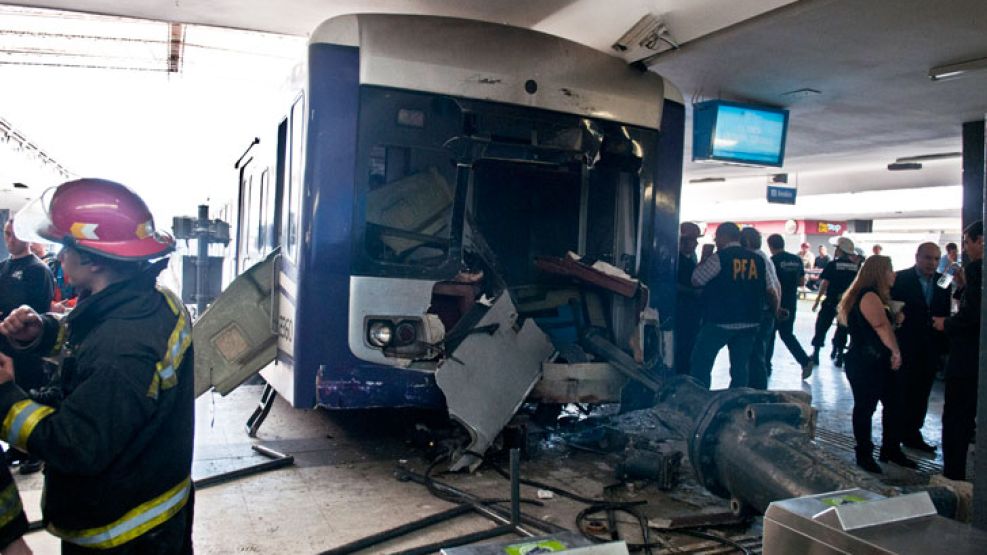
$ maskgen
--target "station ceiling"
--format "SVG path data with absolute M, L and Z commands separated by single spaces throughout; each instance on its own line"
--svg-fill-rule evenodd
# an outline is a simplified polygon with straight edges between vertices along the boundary
M 8 4 L 263 31 L 303 36 L 328 17 L 353 12 L 393 12 L 435 14 L 488 20 L 526 27 L 558 35 L 615 55 L 610 46 L 646 13 L 660 15 L 680 48 L 653 57 L 648 66 L 678 85 L 687 101 L 716 98 L 753 101 L 791 109 L 791 124 L 784 170 L 800 174 L 800 195 L 870 190 L 957 185 L 961 182 L 959 159 L 933 164 L 918 172 L 888 172 L 883 166 L 901 157 L 961 151 L 961 123 L 984 118 L 987 106 L 987 71 L 971 72 L 951 80 L 931 81 L 929 68 L 987 57 L 987 11 L 982 0 L 952 0 L 940 3 L 923 0 L 692 0 L 459 0 L 455 2 L 436 0 L 278 0 L 40 0 Z M 763 187 L 730 186 L 734 180 L 762 183 L 767 171 L 686 163 L 686 180 L 725 176 L 726 183 L 686 183 L 686 195 L 711 194 L 724 201 L 763 196 Z M 928 215 L 942 215 L 942 210 L 930 210 Z M 807 88 L 819 93 L 797 94 Z

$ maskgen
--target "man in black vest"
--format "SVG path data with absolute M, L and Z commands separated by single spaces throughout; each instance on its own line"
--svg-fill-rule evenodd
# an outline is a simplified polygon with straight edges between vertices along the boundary
M 678 263 L 677 295 L 676 300 L 674 361 L 676 374 L 691 375 L 691 369 L 689 362 L 694 344 L 701 325 L 701 306 L 700 297 L 702 290 L 692 286 L 691 279 L 697 264 L 695 252 L 701 232 L 700 228 L 693 222 L 682 222 L 680 226 L 680 239 Z
M 730 360 L 731 388 L 746 387 L 749 382 L 748 365 L 757 331 L 761 320 L 765 299 L 770 297 L 773 308 L 778 306 L 777 292 L 768 285 L 766 264 L 763 258 L 739 245 L 740 229 L 734 222 L 725 222 L 718 227 L 715 234 L 716 253 L 700 264 L 693 273 L 692 284 L 696 287 L 704 287 L 703 299 L 704 303 L 703 322 L 691 356 L 692 376 L 709 388 L 712 368 L 719 350 L 725 345 L 729 347 Z
M 978 220 L 966 228 L 963 238 L 963 249 L 970 260 L 955 277 L 960 297 L 959 310 L 950 318 L 933 317 L 934 328 L 945 332 L 949 340 L 949 355 L 946 369 L 945 388 L 945 398 L 942 421 L 943 475 L 952 480 L 964 480 L 969 446 L 976 426 L 979 362 L 982 272 L 984 249 L 983 222 Z
M 855 246 L 849 238 L 840 237 L 837 243 L 836 258 L 826 264 L 820 276 L 820 287 L 812 309 L 814 313 L 819 309 L 812 344 L 814 348 L 811 357 L 813 364 L 819 365 L 819 352 L 825 343 L 825 337 L 837 314 L 837 307 L 844 293 L 856 277 L 860 264 L 855 257 Z M 833 338 L 833 349 L 832 358 L 836 359 L 836 367 L 843 365 L 843 352 L 846 347 L 847 334 L 845 328 L 837 324 L 837 330 Z M 807 379 L 811 374 L 812 369 L 810 365 L 807 372 L 803 371 L 803 379 Z M 823 305 L 820 311 L 820 301 Z
M 940 249 L 934 242 L 921 243 L 916 251 L 914 267 L 897 272 L 891 295 L 893 300 L 903 302 L 904 319 L 896 334 L 902 357 L 902 364 L 897 374 L 900 406 L 898 435 L 906 447 L 930 453 L 935 452 L 935 447 L 926 442 L 921 433 L 928 407 L 928 401 L 937 370 L 939 357 L 946 349 L 945 336 L 932 327 L 933 317 L 948 317 L 950 313 L 950 290 L 936 286 L 940 275 L 936 271 L 940 256 Z
M 804 373 L 811 372 L 811 366 L 812 362 L 794 334 L 794 327 L 798 296 L 798 288 L 805 284 L 805 269 L 802 259 L 798 256 L 784 251 L 785 243 L 782 235 L 774 234 L 768 237 L 767 242 L 769 249 L 772 254 L 771 259 L 774 265 L 781 287 L 781 313 L 776 323 L 777 334 L 801 367 Z M 773 355 L 775 338 L 773 333 L 768 342 L 766 358 L 767 362 L 768 374 L 771 375 L 771 359 Z

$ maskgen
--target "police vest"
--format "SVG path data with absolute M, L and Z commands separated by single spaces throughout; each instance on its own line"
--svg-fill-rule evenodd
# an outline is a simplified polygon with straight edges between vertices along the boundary
M 760 321 L 766 294 L 766 268 L 764 259 L 756 253 L 738 246 L 733 246 L 719 251 L 720 271 L 705 287 L 705 322 L 716 324 L 756 323 Z

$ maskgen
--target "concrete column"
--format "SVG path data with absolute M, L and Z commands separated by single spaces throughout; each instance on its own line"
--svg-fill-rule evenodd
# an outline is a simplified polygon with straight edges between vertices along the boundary
M 985 178 L 985 121 L 981 120 L 963 124 L 963 222 L 964 228 L 977 219 L 987 220 L 985 212 L 984 199 L 987 182 Z M 978 397 L 978 421 L 975 454 L 973 513 L 973 525 L 987 531 L 987 369 L 987 326 L 982 325 L 980 339 L 979 386 Z M 981 322 L 985 321 L 987 306 L 982 297 Z M 982 287 L 982 295 L 987 291 L 987 287 Z
M 985 122 L 983 120 L 963 123 L 963 141 L 962 180 L 963 184 L 962 222 L 963 230 L 972 223 L 983 218 L 984 208 L 985 144 Z

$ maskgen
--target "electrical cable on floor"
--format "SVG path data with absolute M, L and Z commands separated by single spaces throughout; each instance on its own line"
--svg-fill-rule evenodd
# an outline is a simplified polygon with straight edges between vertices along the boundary
M 424 475 L 426 489 L 434 496 L 445 501 L 453 503 L 457 503 L 461 501 L 457 496 L 442 491 L 436 487 L 437 482 L 432 476 L 432 472 L 437 466 L 450 459 L 451 452 L 445 452 L 437 457 L 427 468 Z M 480 498 L 479 503 L 486 505 L 506 503 L 510 503 L 512 499 L 506 498 Z M 544 503 L 535 499 L 521 498 L 520 503 L 525 504 L 543 507 Z
M 559 487 L 529 479 L 520 478 L 519 482 L 528 486 L 546 490 L 587 505 L 576 517 L 576 527 L 583 536 L 595 542 L 613 541 L 595 535 L 584 528 L 583 523 L 589 515 L 604 512 L 608 514 L 608 521 L 616 521 L 609 513 L 623 512 L 633 517 L 638 523 L 643 541 L 639 543 L 627 543 L 627 548 L 631 551 L 644 551 L 646 555 L 651 555 L 654 548 L 670 547 L 668 540 L 651 541 L 651 530 L 647 518 L 634 508 L 646 504 L 648 501 L 603 501 L 586 497 Z M 753 554 L 748 548 L 728 538 L 691 528 L 663 531 L 664 534 L 679 534 L 717 542 L 735 549 L 746 555 Z M 426 487 L 432 495 L 449 502 L 456 502 L 456 497 L 441 491 L 435 487 L 436 482 L 432 477 L 432 473 L 437 466 L 451 458 L 452 450 L 439 455 L 427 468 L 424 474 Z M 500 467 L 487 460 L 482 454 L 472 452 L 468 453 L 480 459 L 481 463 L 491 468 L 502 477 L 510 479 L 510 475 Z M 508 500 L 501 499 L 483 499 L 481 503 L 488 504 L 500 503 Z M 544 506 L 540 501 L 522 499 L 522 502 Z M 619 531 L 615 529 L 611 531 L 611 538 L 620 539 Z
M 576 525 L 578 529 L 586 538 L 598 543 L 602 543 L 621 539 L 619 532 L 614 525 L 610 538 L 602 538 L 587 530 L 583 523 L 590 515 L 602 512 L 610 513 L 623 512 L 633 517 L 639 525 L 642 536 L 642 543 L 625 542 L 629 551 L 642 551 L 650 555 L 653 548 L 668 547 L 667 543 L 660 540 L 652 542 L 650 536 L 650 528 L 645 517 L 635 509 L 635 506 L 646 504 L 646 500 L 641 502 L 596 503 L 585 508 L 576 516 Z M 608 521 L 615 521 L 615 518 L 608 517 Z
M 718 542 L 725 545 L 732 547 L 745 555 L 752 555 L 753 552 L 748 548 L 735 541 L 725 537 L 689 528 L 684 528 L 666 532 L 674 534 L 676 533 L 709 540 Z
M 646 518 L 632 507 L 648 503 L 644 501 L 622 502 L 609 502 L 588 498 L 561 488 L 529 479 L 521 478 L 520 483 L 533 487 L 544 489 L 579 502 L 590 505 L 577 515 L 576 522 L 577 527 L 584 536 L 593 541 L 602 542 L 607 540 L 594 535 L 583 528 L 582 522 L 588 515 L 603 512 L 621 511 L 631 515 L 639 522 L 644 543 L 636 544 L 627 543 L 629 549 L 633 551 L 643 550 L 649 554 L 652 548 L 666 547 L 667 543 L 650 541 L 650 528 Z M 690 528 L 684 528 L 671 531 L 666 531 L 665 534 L 680 534 L 715 541 L 734 548 L 738 550 L 745 555 L 751 555 L 751 551 L 742 545 L 727 538 Z M 485 464 L 502 476 L 509 479 L 509 474 L 495 464 L 484 460 Z

